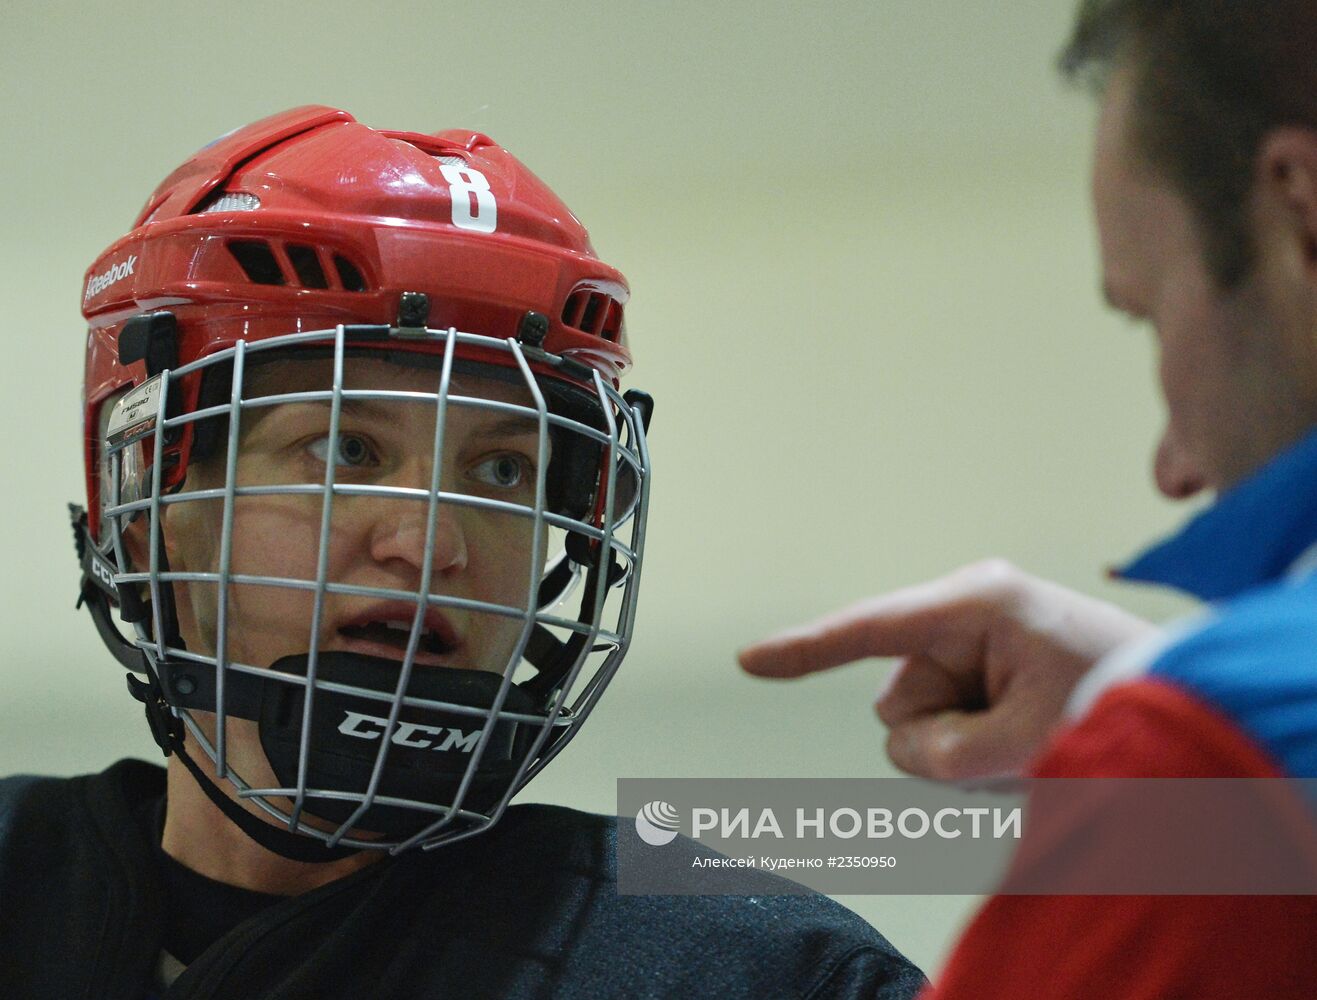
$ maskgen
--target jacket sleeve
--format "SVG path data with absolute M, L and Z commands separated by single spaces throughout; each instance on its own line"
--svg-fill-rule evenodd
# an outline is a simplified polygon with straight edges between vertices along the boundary
M 803 995 L 803 1000 L 912 1000 L 928 982 L 918 968 L 888 946 L 863 945 L 854 948 L 825 973 L 824 978 Z
M 1317 982 L 1317 949 L 1311 948 L 1311 928 L 1317 924 L 1317 896 L 1173 895 L 1117 896 L 1103 895 L 999 896 L 990 898 L 960 938 L 936 987 L 925 992 L 920 1000 L 987 1000 L 1042 997 L 1081 1000 L 1164 1000 L 1187 997 L 1209 1000 L 1240 1000 L 1248 997 L 1295 998 L 1311 996 Z M 1109 690 L 1082 721 L 1060 736 L 1039 761 L 1034 776 L 1045 778 L 1123 777 L 1136 778 L 1279 777 L 1271 760 L 1224 716 L 1168 682 L 1144 679 Z M 1096 802 L 1089 816 L 1071 817 L 1070 838 L 1049 830 L 1035 843 L 1027 826 L 1019 852 L 1058 869 L 1083 864 L 1086 853 L 1106 847 L 1121 851 L 1120 830 L 1105 824 Z

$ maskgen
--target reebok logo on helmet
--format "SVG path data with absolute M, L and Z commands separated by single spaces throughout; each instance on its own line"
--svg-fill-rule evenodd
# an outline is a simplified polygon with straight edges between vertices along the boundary
M 126 260 L 112 265 L 108 270 L 89 279 L 84 297 L 84 304 L 97 294 L 124 278 L 134 273 L 134 266 L 137 259 L 136 255 L 130 255 Z

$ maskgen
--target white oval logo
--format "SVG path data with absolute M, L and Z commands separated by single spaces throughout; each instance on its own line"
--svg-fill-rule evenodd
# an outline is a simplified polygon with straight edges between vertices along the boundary
M 679 813 L 671 804 L 661 801 L 654 801 L 645 805 L 636 816 L 635 823 L 637 833 L 643 841 L 652 846 L 662 846 L 671 842 L 678 834 Z

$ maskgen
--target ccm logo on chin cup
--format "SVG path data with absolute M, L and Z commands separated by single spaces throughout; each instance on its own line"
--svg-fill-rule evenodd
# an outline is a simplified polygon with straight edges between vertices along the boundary
M 481 730 L 477 729 L 469 733 L 453 728 L 434 727 L 400 720 L 390 741 L 395 745 L 418 749 L 431 749 L 442 752 L 457 751 L 470 754 L 478 741 Z M 347 710 L 345 717 L 337 729 L 343 735 L 366 740 L 378 739 L 387 728 L 387 720 Z

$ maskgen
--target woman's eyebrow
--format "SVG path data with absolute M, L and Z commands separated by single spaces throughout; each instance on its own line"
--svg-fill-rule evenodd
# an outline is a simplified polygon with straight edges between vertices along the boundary
M 291 419 L 305 418 L 313 416 L 318 420 L 328 421 L 331 405 L 329 400 L 300 400 L 261 404 L 259 395 L 244 401 L 258 404 L 249 408 L 244 407 L 243 427 L 244 433 L 254 429 L 268 418 Z M 364 399 L 343 399 L 342 404 L 342 413 L 353 418 L 386 421 L 397 417 L 396 409 L 390 415 L 390 407 L 383 401 Z
M 363 417 L 387 421 L 396 420 L 398 403 L 385 400 L 350 398 L 344 398 L 341 403 L 341 411 L 351 416 L 359 418 Z M 320 404 L 327 408 L 331 405 L 329 400 L 325 400 Z
M 506 414 L 497 418 L 478 422 L 474 428 L 474 433 L 480 436 L 499 436 L 533 434 L 538 433 L 538 421 L 531 415 Z M 397 420 L 397 402 L 388 400 L 362 399 L 349 398 L 342 401 L 343 412 L 355 417 L 364 417 L 389 421 Z M 432 401 L 414 401 L 409 405 L 433 406 Z M 466 409 L 457 403 L 449 410 Z
M 509 414 L 493 419 L 477 423 L 473 429 L 473 434 L 480 437 L 517 436 L 538 434 L 539 423 L 533 416 Z M 347 398 L 342 401 L 341 410 L 343 414 L 359 419 L 369 419 L 395 423 L 398 417 L 397 400 Z M 327 412 L 330 406 L 328 399 L 282 403 L 274 406 L 263 406 L 256 409 L 256 413 L 267 414 L 276 411 L 300 411 Z M 410 405 L 425 405 L 417 402 Z
M 538 434 L 539 426 L 538 421 L 530 417 L 522 416 L 508 416 L 498 420 L 478 425 L 475 429 L 475 435 L 484 437 L 533 435 Z
M 362 398 L 348 397 L 341 401 L 341 413 L 358 418 L 368 418 L 386 421 L 397 421 L 399 405 L 434 405 L 429 400 L 405 400 Z M 288 401 L 260 408 L 281 410 L 286 408 L 293 411 L 307 410 L 315 412 L 328 412 L 332 402 L 328 399 Z

